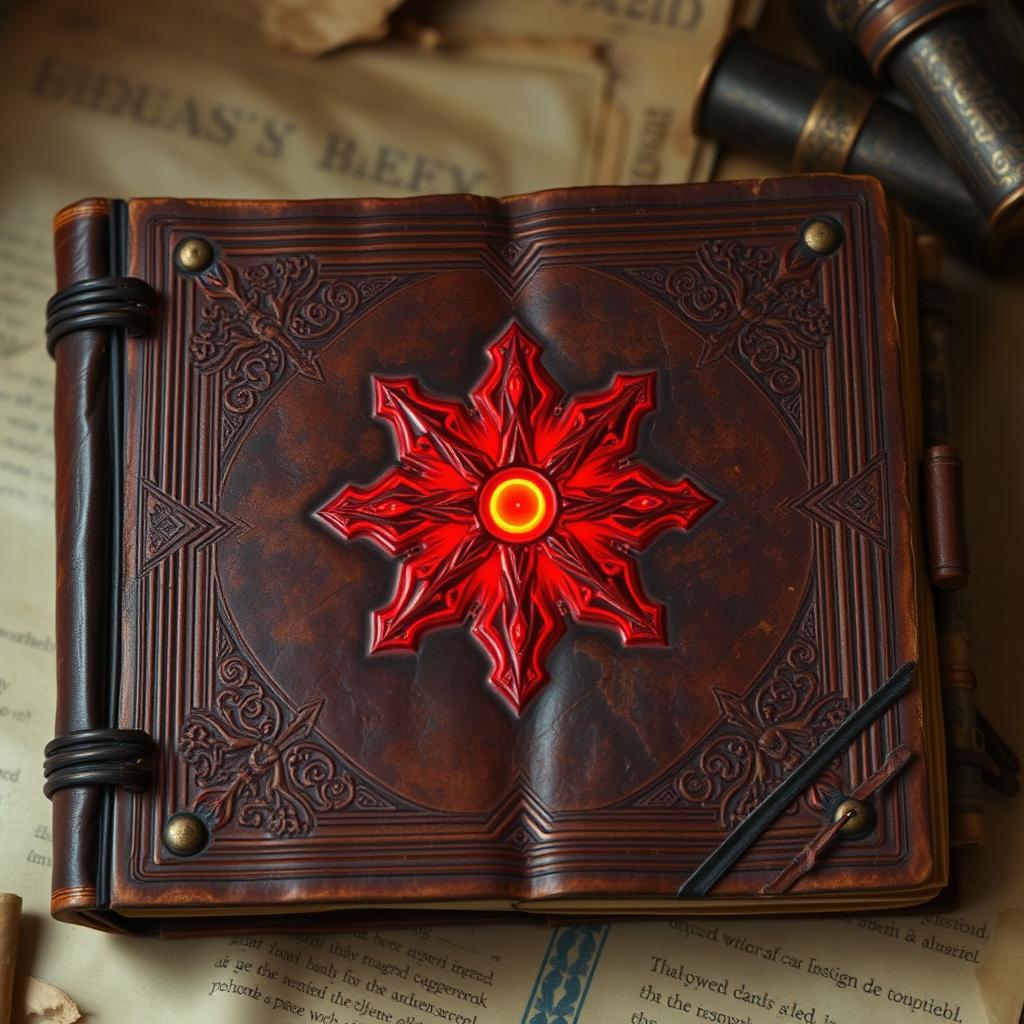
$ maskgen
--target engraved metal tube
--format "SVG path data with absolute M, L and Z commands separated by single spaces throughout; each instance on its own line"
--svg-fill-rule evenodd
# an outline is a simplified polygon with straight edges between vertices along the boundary
M 872 175 L 880 179 L 891 197 L 913 215 L 942 234 L 960 251 L 982 261 L 992 258 L 992 233 L 973 198 L 913 116 L 856 85 L 785 60 L 757 47 L 743 34 L 738 34 L 722 49 L 707 70 L 694 113 L 697 130 L 735 148 L 774 159 L 794 171 L 830 171 Z
M 979 0 L 833 0 L 833 9 L 879 79 L 890 80 L 910 99 L 920 120 L 940 150 L 962 178 L 999 238 L 1024 231 L 1024 112 L 1019 75 L 994 44 L 981 22 Z

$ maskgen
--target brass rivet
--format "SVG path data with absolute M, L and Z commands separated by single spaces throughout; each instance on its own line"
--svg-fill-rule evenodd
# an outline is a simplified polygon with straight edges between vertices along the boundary
M 193 855 L 200 851 L 207 842 L 208 834 L 207 826 L 201 818 L 190 812 L 180 812 L 171 816 L 166 822 L 163 832 L 163 840 L 168 849 L 177 856 L 185 857 Z
M 875 816 L 873 808 L 866 802 L 852 798 L 845 798 L 835 807 L 832 817 L 833 822 L 838 822 L 849 814 L 851 815 L 840 828 L 840 834 L 849 837 L 861 835 L 871 830 L 875 823 Z
M 195 237 L 183 240 L 177 247 L 174 257 L 175 263 L 179 270 L 190 273 L 202 272 L 210 266 L 214 258 L 214 250 L 210 242 L 203 238 Z
M 842 239 L 841 232 L 836 224 L 826 220 L 815 220 L 806 224 L 802 231 L 802 240 L 806 248 L 819 255 L 827 255 L 832 253 L 840 246 Z

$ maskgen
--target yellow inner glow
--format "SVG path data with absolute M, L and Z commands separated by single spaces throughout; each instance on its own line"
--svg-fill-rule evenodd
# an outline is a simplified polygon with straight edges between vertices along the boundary
M 489 498 L 488 511 L 493 522 L 499 529 L 512 534 L 523 534 L 534 530 L 544 519 L 547 509 L 547 502 L 543 490 L 533 481 L 518 477 L 511 477 L 498 484 Z M 529 519 L 523 520 L 507 518 L 507 511 L 502 508 L 503 503 L 511 504 L 518 511 L 526 511 L 532 505 L 534 510 Z M 523 491 L 527 494 L 519 498 L 514 491 Z M 515 489 L 510 495 L 510 489 Z

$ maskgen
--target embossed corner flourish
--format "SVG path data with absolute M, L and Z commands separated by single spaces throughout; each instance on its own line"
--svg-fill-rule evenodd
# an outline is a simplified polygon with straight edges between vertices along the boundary
M 191 809 L 208 819 L 215 831 L 232 822 L 277 837 L 302 837 L 314 833 L 319 815 L 344 810 L 360 811 L 397 810 L 396 804 L 360 777 L 317 735 L 316 726 L 324 701 L 309 702 L 294 710 L 269 692 L 218 619 L 217 626 L 217 692 L 212 709 L 194 708 L 183 724 L 177 745 L 181 758 L 189 765 L 197 790 Z
M 203 309 L 203 317 L 193 337 L 189 352 L 199 366 L 217 365 L 229 350 L 239 351 L 261 349 L 274 352 L 274 362 L 284 359 L 302 376 L 322 379 L 317 353 L 303 342 L 321 337 L 337 324 L 344 312 L 359 301 L 354 287 L 345 282 L 321 282 L 318 261 L 311 256 L 282 256 L 272 260 L 235 267 L 222 259 L 196 279 L 209 301 Z
M 833 321 L 821 298 L 819 275 L 821 260 L 797 242 L 780 257 L 773 249 L 733 240 L 706 241 L 685 263 L 668 266 L 625 267 L 626 276 L 666 302 L 703 336 L 704 344 L 697 364 L 700 368 L 729 355 L 758 384 L 791 426 L 802 436 L 802 352 L 822 349 L 832 337 Z
M 718 689 L 712 690 L 720 715 L 718 724 L 671 778 L 662 781 L 642 798 L 638 806 L 665 807 L 684 805 L 714 808 L 720 825 L 728 829 L 738 824 L 816 748 L 821 741 L 850 715 L 849 702 L 838 692 L 827 690 L 821 680 L 821 668 L 812 615 L 809 611 L 773 669 L 762 677 L 743 697 Z M 818 818 L 836 791 L 846 791 L 837 765 L 829 766 L 797 802 Z
M 205 297 L 189 346 L 189 358 L 202 373 L 220 377 L 220 450 L 228 450 L 238 439 L 246 423 L 280 382 L 290 374 L 323 381 L 317 342 L 322 342 L 368 305 L 408 278 L 401 276 L 340 278 L 323 276 L 319 261 L 312 255 L 285 255 L 262 261 L 230 262 L 221 257 L 210 269 L 194 278 Z

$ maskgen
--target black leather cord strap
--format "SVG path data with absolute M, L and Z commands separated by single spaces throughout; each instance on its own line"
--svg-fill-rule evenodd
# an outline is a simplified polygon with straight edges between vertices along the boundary
M 153 743 L 144 731 L 96 728 L 75 731 L 56 738 L 48 743 L 44 751 L 44 794 L 49 798 L 59 789 L 73 786 L 96 785 L 116 785 L 138 792 L 145 790 L 151 782 Z
M 53 357 L 56 344 L 64 336 L 81 330 L 109 327 L 123 328 L 129 333 L 141 333 L 147 329 L 156 298 L 155 292 L 142 280 L 130 277 L 108 277 L 83 280 L 69 286 L 56 293 L 48 302 L 46 329 L 48 353 Z
M 792 801 L 796 799 L 833 760 L 840 755 L 861 732 L 881 715 L 908 690 L 916 665 L 909 661 L 851 714 L 734 829 L 725 840 L 693 873 L 676 893 L 679 899 L 705 896 L 737 860 Z

